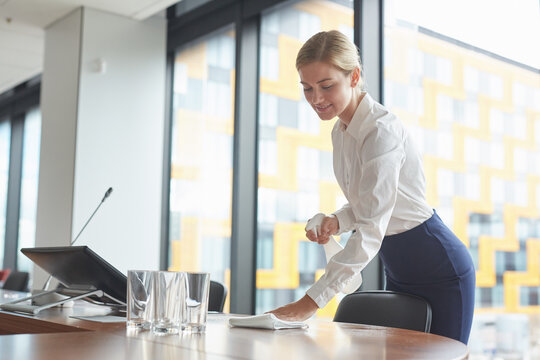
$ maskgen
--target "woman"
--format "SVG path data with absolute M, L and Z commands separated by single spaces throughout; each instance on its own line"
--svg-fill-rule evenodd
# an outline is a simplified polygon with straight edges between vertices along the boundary
M 471 257 L 463 244 L 444 224 L 435 212 L 428 206 L 425 196 L 425 182 L 420 155 L 403 125 L 396 117 L 362 90 L 361 67 L 357 49 L 344 35 L 337 31 L 317 33 L 305 43 L 297 55 L 296 64 L 306 99 L 323 122 L 338 117 L 332 132 L 334 173 L 349 204 L 332 214 L 324 217 L 318 234 L 311 230 L 305 233 L 309 240 L 322 244 L 329 242 L 329 236 L 354 230 L 344 249 L 330 259 L 323 275 L 300 300 L 271 311 L 282 320 L 304 320 L 312 316 L 318 308 L 322 308 L 339 292 L 345 288 L 378 253 L 385 267 L 387 290 L 410 293 L 425 298 L 432 306 L 432 321 L 431 332 L 467 343 L 474 309 L 475 271 Z

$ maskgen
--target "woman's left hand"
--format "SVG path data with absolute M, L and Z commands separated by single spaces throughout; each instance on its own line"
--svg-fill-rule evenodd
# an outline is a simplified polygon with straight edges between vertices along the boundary
M 268 313 L 272 313 L 278 318 L 282 320 L 289 321 L 303 321 L 308 319 L 315 313 L 318 308 L 317 304 L 307 295 L 297 301 L 276 309 L 268 312 Z

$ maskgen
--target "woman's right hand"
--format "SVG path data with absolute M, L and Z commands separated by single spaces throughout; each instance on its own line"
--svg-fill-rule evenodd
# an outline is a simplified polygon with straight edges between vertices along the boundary
M 307 225 L 306 228 L 306 237 L 311 241 L 316 242 L 320 244 L 326 244 L 329 240 L 331 235 L 337 234 L 339 230 L 339 223 L 337 217 L 334 215 L 327 216 L 323 214 L 318 214 L 307 223 L 309 225 L 311 221 L 316 220 L 320 221 L 320 225 L 313 226 L 309 230 Z M 317 219 L 318 215 L 319 217 L 324 216 L 322 219 Z

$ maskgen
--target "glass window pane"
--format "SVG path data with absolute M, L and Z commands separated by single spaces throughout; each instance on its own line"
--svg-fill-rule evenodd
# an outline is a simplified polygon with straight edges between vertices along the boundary
M 262 16 L 260 46 L 259 145 L 259 171 L 257 261 L 256 313 L 261 313 L 295 300 L 302 296 L 321 274 L 325 266 L 324 252 L 321 247 L 306 240 L 304 229 L 306 221 L 317 212 L 333 212 L 339 208 L 342 196 L 332 171 L 330 134 L 334 122 L 322 122 L 304 99 L 295 65 L 296 55 L 304 41 L 319 31 L 337 29 L 353 39 L 353 3 L 345 1 L 294 1 L 267 12 Z M 337 302 L 333 301 L 320 311 L 317 316 L 333 317 Z
M 10 124 L 7 118 L 1 118 L 0 121 L 0 260 L 3 264 L 4 254 L 5 229 L 6 221 L 7 192 L 8 186 L 9 167 L 10 147 Z
M 22 171 L 19 225 L 17 260 L 17 266 L 19 271 L 24 271 L 31 272 L 33 263 L 25 256 L 20 251 L 21 248 L 35 246 L 35 233 L 39 169 L 39 163 L 41 132 L 41 115 L 39 109 L 34 109 L 26 114 L 24 128 Z
M 499 324 L 505 317 L 519 319 L 513 313 L 539 313 L 538 238 L 540 203 L 540 143 L 538 115 L 540 108 L 540 53 L 536 44 L 540 43 L 540 24 L 538 20 L 538 1 L 530 0 L 513 3 L 511 7 L 503 2 L 489 2 L 489 16 L 485 16 L 487 2 L 476 2 L 464 12 L 465 1 L 441 2 L 410 0 L 387 0 L 385 4 L 384 42 L 385 46 L 384 98 L 386 106 L 406 123 L 425 156 L 426 192 L 428 200 L 469 249 L 477 270 L 476 311 L 469 343 L 472 357 L 495 353 L 488 347 L 492 338 L 506 338 Z M 525 353 L 514 353 L 516 358 L 527 358 Z M 506 26 L 500 27 L 500 19 L 504 19 Z
M 191 43 L 177 51 L 174 69 L 174 85 L 171 167 L 169 269 L 174 270 L 211 272 L 212 279 L 225 283 L 230 289 L 230 248 L 231 226 L 232 172 L 234 120 L 235 30 L 230 26 Z

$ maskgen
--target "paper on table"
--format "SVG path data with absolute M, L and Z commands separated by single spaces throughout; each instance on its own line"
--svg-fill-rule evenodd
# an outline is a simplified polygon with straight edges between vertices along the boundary
M 255 328 L 275 330 L 284 329 L 302 328 L 306 328 L 309 326 L 303 322 L 287 321 L 281 320 L 277 318 L 274 314 L 268 313 L 259 315 L 244 317 L 233 317 L 229 318 L 229 325 L 239 327 Z
M 105 316 L 101 315 L 103 316 L 69 316 L 72 318 L 91 321 L 107 323 L 120 322 L 125 322 L 126 318 L 125 317 L 113 316 Z
M 332 257 L 340 251 L 343 250 L 343 246 L 335 240 L 331 235 L 329 241 L 325 244 L 323 246 L 325 252 L 327 264 Z M 313 230 L 318 234 L 320 233 L 320 227 L 325 215 L 321 213 L 319 213 L 309 220 L 306 226 L 306 231 Z M 352 293 L 358 289 L 362 283 L 362 278 L 361 274 L 359 274 L 351 280 L 345 287 L 342 292 L 346 294 Z

